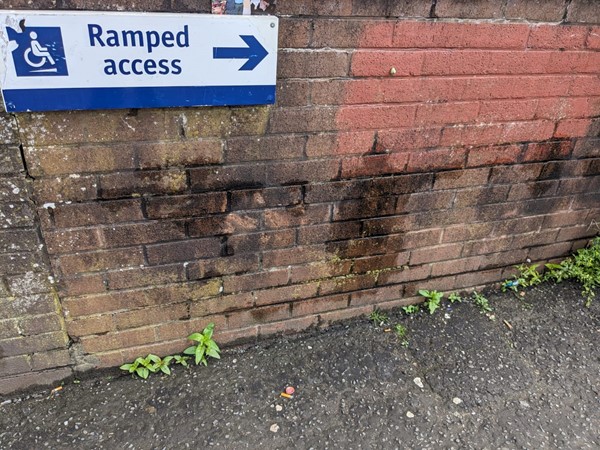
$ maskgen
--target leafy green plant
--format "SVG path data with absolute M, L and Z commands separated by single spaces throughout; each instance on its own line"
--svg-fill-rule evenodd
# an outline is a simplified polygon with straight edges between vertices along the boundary
M 518 292 L 520 287 L 524 288 L 537 285 L 544 281 L 542 274 L 537 269 L 540 264 L 534 264 L 530 265 L 522 264 L 514 267 L 518 270 L 518 274 L 514 275 L 513 278 L 502 283 L 501 290 L 504 292 L 510 290 L 516 293 Z
M 179 364 L 187 368 L 189 366 L 187 362 L 190 358 L 189 356 L 175 355 L 173 356 L 175 363 L 175 364 Z
M 407 305 L 409 306 L 402 307 L 402 310 L 408 315 L 414 314 L 419 312 L 420 310 L 420 309 L 419 305 Z
M 440 306 L 441 301 L 443 298 L 443 294 L 435 290 L 419 290 L 418 293 L 427 299 L 424 303 L 428 309 L 430 314 L 433 314 Z
M 208 365 L 207 357 L 211 357 L 216 359 L 220 359 L 220 350 L 217 344 L 212 338 L 214 330 L 214 323 L 210 323 L 201 333 L 194 333 L 187 337 L 188 339 L 197 343 L 185 349 L 183 353 L 189 355 L 194 355 L 195 359 L 195 363 L 197 366 L 200 362 L 206 366 Z
M 156 355 L 148 354 L 145 358 L 139 357 L 132 363 L 121 365 L 120 369 L 136 375 L 143 379 L 147 379 L 150 373 L 154 373 L 161 369 L 164 372 L 163 366 L 168 370 L 168 360 L 165 364 L 162 359 Z
M 586 306 L 589 307 L 595 295 L 594 290 L 600 287 L 600 237 L 596 237 L 590 243 L 590 245 L 585 248 L 577 250 L 573 255 L 565 259 L 559 264 L 546 264 L 547 271 L 544 275 L 544 279 L 553 281 L 557 283 L 570 279 L 574 280 L 582 284 L 583 288 L 582 294 L 586 299 Z
M 396 324 L 394 327 L 394 332 L 399 340 L 400 340 L 402 346 L 407 347 L 409 343 L 407 337 L 408 331 L 406 327 L 401 324 Z
M 461 296 L 458 293 L 454 292 L 448 296 L 448 300 L 452 303 L 461 303 L 463 300 Z
M 388 315 L 380 310 L 379 309 L 375 309 L 369 314 L 369 318 L 375 325 L 380 326 L 381 326 L 386 323 L 389 319 Z
M 489 300 L 482 294 L 478 293 L 477 291 L 473 292 L 471 297 L 473 304 L 479 308 L 482 313 L 490 312 L 493 311 L 493 310 L 489 304 Z

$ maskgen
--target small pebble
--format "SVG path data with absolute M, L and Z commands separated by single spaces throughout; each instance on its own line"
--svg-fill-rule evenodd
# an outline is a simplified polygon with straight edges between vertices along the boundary
M 281 410 L 282 412 L 283 408 L 281 405 L 276 405 L 275 407 L 276 411 L 280 412 Z
M 270 427 L 270 431 L 274 433 L 276 433 L 278 432 L 280 427 L 279 426 L 278 424 L 272 424 Z
M 414 418 L 415 416 L 411 411 L 407 411 L 406 414 L 407 417 L 410 418 Z
M 413 380 L 416 385 L 421 388 L 424 388 L 424 385 L 420 377 L 417 377 Z
M 455 396 L 452 400 L 452 402 L 456 405 L 458 405 L 462 403 L 463 402 L 460 398 L 456 397 Z

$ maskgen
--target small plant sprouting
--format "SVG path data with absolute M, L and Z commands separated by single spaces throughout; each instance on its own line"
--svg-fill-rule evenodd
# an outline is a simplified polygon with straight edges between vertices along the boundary
M 394 331 L 397 337 L 400 341 L 402 346 L 407 347 L 409 344 L 407 337 L 408 331 L 406 327 L 400 324 L 396 324 L 394 327 Z
M 187 368 L 190 365 L 186 362 L 191 358 L 189 356 L 175 355 L 173 357 L 176 364 L 179 364 Z
M 169 363 L 172 358 L 169 356 L 162 359 L 158 355 L 149 354 L 144 358 L 138 357 L 134 362 L 120 366 L 120 369 L 136 375 L 143 379 L 147 379 L 150 373 L 156 373 L 159 369 L 165 373 L 170 374 Z
M 492 312 L 494 310 L 490 307 L 489 302 L 489 300 L 483 295 L 475 291 L 472 294 L 471 300 L 472 299 L 474 305 L 478 307 L 482 313 Z
M 519 273 L 513 276 L 513 279 L 503 281 L 501 288 L 502 292 L 506 292 L 508 290 L 518 293 L 520 287 L 524 288 L 540 284 L 544 280 L 541 274 L 537 269 L 540 264 L 534 264 L 530 265 L 523 264 L 515 266 Z
M 463 300 L 461 296 L 458 293 L 454 292 L 448 296 L 448 300 L 452 303 L 461 303 Z
M 419 305 L 409 305 L 401 308 L 403 310 L 405 314 L 410 315 L 418 313 L 420 310 L 420 309 Z
M 433 314 L 440 306 L 441 301 L 443 298 L 443 294 L 435 290 L 419 290 L 418 293 L 427 299 L 424 303 L 428 309 L 430 314 Z
M 207 357 L 211 357 L 216 359 L 220 359 L 220 350 L 217 344 L 212 338 L 214 330 L 214 323 L 210 323 L 201 333 L 194 333 L 187 337 L 188 339 L 197 343 L 185 349 L 183 353 L 189 355 L 194 355 L 196 366 L 200 363 L 205 364 L 203 365 L 208 366 Z
M 389 319 L 388 315 L 380 310 L 379 309 L 375 309 L 369 314 L 369 318 L 375 325 L 380 326 L 381 326 L 386 323 Z

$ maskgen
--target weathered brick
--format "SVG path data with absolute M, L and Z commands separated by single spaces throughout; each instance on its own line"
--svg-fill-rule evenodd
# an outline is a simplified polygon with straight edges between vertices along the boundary
M 557 191 L 558 185 L 558 181 L 539 181 L 539 182 L 516 184 L 512 185 L 507 200 L 510 201 L 515 201 L 526 200 L 534 198 L 547 197 L 555 195 Z
M 99 203 L 73 204 L 59 204 L 54 207 L 54 219 L 57 227 L 68 228 L 99 224 L 109 224 L 121 222 L 130 222 L 143 219 L 143 217 L 140 200 L 125 200 L 121 201 L 112 201 Z
M 288 269 L 279 269 L 266 272 L 262 272 L 245 275 L 238 275 L 228 276 L 223 278 L 223 292 L 230 293 L 253 290 L 275 286 L 279 286 L 287 284 L 289 277 L 289 273 Z
M 191 195 L 150 198 L 145 200 L 147 217 L 151 219 L 180 218 L 190 217 L 222 212 L 226 211 L 227 201 L 227 197 L 226 193 L 218 193 L 195 194 Z
M 406 169 L 407 172 L 427 172 L 437 170 L 459 169 L 465 166 L 465 162 L 467 157 L 467 150 L 464 148 L 450 148 L 446 149 L 418 150 L 410 151 L 409 160 Z
M 33 226 L 35 222 L 35 214 L 31 204 L 28 202 L 16 202 L 14 203 L 0 203 L 0 229 L 27 227 Z
M 431 272 L 431 265 L 427 264 L 426 265 L 410 267 L 410 266 L 394 270 L 381 273 L 377 281 L 377 285 L 381 286 L 405 283 L 417 280 L 423 280 L 428 278 Z
M 66 325 L 69 336 L 73 337 L 90 336 L 88 335 L 103 334 L 115 330 L 115 326 L 112 315 L 105 314 L 99 315 L 83 317 L 76 320 L 67 320 Z
M 251 165 L 208 167 L 193 169 L 189 170 L 192 191 L 209 191 L 227 189 L 263 188 L 266 183 L 266 173 L 264 165 L 256 164 Z
M 299 204 L 302 198 L 302 191 L 300 187 L 296 186 L 291 186 L 287 187 L 282 187 L 233 191 L 231 194 L 231 208 L 234 210 L 259 209 L 259 208 L 289 206 Z
M 280 231 L 272 231 L 260 233 L 253 233 L 241 235 L 235 235 L 230 237 L 227 242 L 227 254 L 232 255 L 240 253 L 249 253 L 279 248 L 292 247 L 295 241 L 295 230 L 282 230 Z
M 269 130 L 272 133 L 320 132 L 339 129 L 336 125 L 336 115 L 338 108 L 329 106 L 315 106 L 311 107 L 284 107 L 272 109 Z
M 281 267 L 290 265 L 301 264 L 329 259 L 333 256 L 326 250 L 324 245 L 318 244 L 319 245 L 305 246 L 297 246 L 292 248 L 263 252 L 263 266 L 267 268 L 272 267 Z
M 588 35 L 586 43 L 586 48 L 594 50 L 599 50 L 600 48 L 600 26 L 591 26 L 590 29 L 589 35 Z
M 523 162 L 542 161 L 561 159 L 565 159 L 569 157 L 573 148 L 573 144 L 569 141 L 554 141 L 556 142 L 533 143 L 529 143 L 526 148 L 523 157 Z
M 453 203 L 453 207 L 465 207 L 474 205 L 478 205 L 496 203 L 500 203 L 507 200 L 511 186 L 502 185 L 500 186 L 492 186 L 481 188 L 462 190 L 457 192 Z
M 192 303 L 190 307 L 190 317 L 200 317 L 213 314 L 225 313 L 238 310 L 244 310 L 254 306 L 254 293 L 241 293 L 239 294 L 225 295 L 210 299 L 207 299 Z
M 314 315 L 305 317 L 290 319 L 280 322 L 276 322 L 259 326 L 259 337 L 272 335 L 275 334 L 290 334 L 299 332 L 315 326 L 318 324 L 318 318 Z
M 11 145 L 20 144 L 19 139 L 18 126 L 15 117 L 5 113 L 0 113 L 0 144 Z
M 202 260 L 191 262 L 187 268 L 188 278 L 192 280 L 229 275 L 240 273 L 256 272 L 259 268 L 259 260 L 257 254 L 244 254 L 240 255 L 236 255 L 223 258 L 213 258 L 209 260 Z
M 20 230 L 4 230 L 0 231 L 0 253 L 30 252 L 37 250 L 39 243 L 40 243 L 38 235 L 35 230 Z
M 18 320 L 14 319 L 8 319 L 4 320 L 0 320 L 0 339 L 4 339 L 17 337 L 20 335 L 20 331 L 18 327 Z
M 333 217 L 333 221 L 342 221 L 363 218 L 368 218 L 374 215 L 381 216 L 394 214 L 396 210 L 396 198 L 385 196 L 387 197 L 374 197 L 356 200 L 352 200 L 340 202 L 334 206 Z
M 463 244 L 445 244 L 432 247 L 428 247 L 413 249 L 410 254 L 410 265 L 417 265 L 458 258 L 461 254 L 463 248 Z
M 296 285 L 286 286 L 260 290 L 255 292 L 255 305 L 267 305 L 294 301 L 314 297 L 316 296 L 319 288 L 319 283 L 307 283 Z
M 279 18 L 279 38 L 278 47 L 283 49 L 286 48 L 304 48 L 308 47 L 310 36 L 310 31 L 312 23 L 309 19 L 287 18 Z
M 370 238 L 354 239 L 346 241 L 341 241 L 331 242 L 327 244 L 328 250 L 342 258 L 347 258 L 383 254 L 397 252 L 404 249 L 403 244 L 404 240 L 402 235 L 391 235 L 389 236 L 376 237 Z
M 563 242 L 559 243 L 539 246 L 537 247 L 531 248 L 528 255 L 528 259 L 534 262 L 538 262 L 543 261 L 545 262 L 556 258 L 568 256 L 571 250 L 572 242 Z
M 554 133 L 554 137 L 559 138 L 565 138 L 582 137 L 587 136 L 592 124 L 592 119 L 565 119 L 558 122 L 556 129 Z
M 525 19 L 530 21 L 553 22 L 561 21 L 565 13 L 565 2 L 562 0 L 508 0 L 506 5 L 504 14 L 507 19 Z
M 542 164 L 531 164 L 529 165 L 502 166 L 492 167 L 489 181 L 492 184 L 513 184 L 523 182 L 536 180 L 540 175 L 542 168 Z
M 206 238 L 204 239 L 190 239 L 174 242 L 146 246 L 147 257 L 149 264 L 153 265 L 162 264 L 167 264 L 175 262 L 182 262 L 221 256 L 221 242 L 219 238 Z
M 402 267 L 408 263 L 410 253 L 409 251 L 392 254 L 354 258 L 353 262 L 352 273 L 381 272 Z
M 348 70 L 350 57 L 350 53 L 337 51 L 323 50 L 296 50 L 292 51 L 280 50 L 278 54 L 278 78 L 313 78 L 336 77 L 344 77 L 348 75 Z
M 234 312 L 228 315 L 227 320 L 229 328 L 242 328 L 255 325 L 271 322 L 284 320 L 290 317 L 290 304 L 284 304 L 282 305 L 277 305 L 254 308 L 244 311 Z
M 140 266 L 144 263 L 144 256 L 141 248 L 137 247 L 132 247 L 125 249 L 107 250 L 96 252 L 92 252 L 63 255 L 59 256 L 59 264 L 61 269 L 64 274 L 75 274 L 85 272 L 105 271 L 106 270 Z
M 380 151 L 405 151 L 413 149 L 433 147 L 439 145 L 441 136 L 441 128 L 414 128 L 416 129 L 384 130 L 377 132 L 376 150 Z
M 135 142 L 134 147 L 139 169 L 154 169 L 184 166 L 192 166 L 221 163 L 223 160 L 223 144 L 221 140 L 215 139 L 197 138 L 199 139 L 190 139 L 167 142 Z
M 51 295 L 42 293 L 43 294 L 36 294 L 7 299 L 0 299 L 0 319 L 17 318 L 24 316 L 54 312 L 55 308 L 54 300 Z
M 24 171 L 23 161 L 22 160 L 20 150 L 18 147 L 12 146 L 8 146 L 2 145 L 0 148 L 0 174 L 16 174 Z
M 53 369 L 71 364 L 71 358 L 68 350 L 64 349 L 56 350 L 41 353 L 34 353 L 31 357 L 31 362 L 32 370 L 36 371 L 38 370 Z
M 300 227 L 328 222 L 331 214 L 331 207 L 328 205 L 300 205 L 282 209 L 272 209 L 264 211 L 264 225 L 266 229 L 280 229 L 292 227 Z
M 340 276 L 349 274 L 352 266 L 351 261 L 340 261 L 338 262 L 329 261 L 325 262 L 319 262 L 301 266 L 295 266 L 290 269 L 290 279 L 291 283 L 298 283 L 313 280 L 317 280 L 332 277 Z
M 380 304 L 384 302 L 392 301 L 401 299 L 404 290 L 403 286 L 387 286 L 383 287 L 379 287 L 372 289 L 357 291 L 351 293 L 350 306 L 357 306 L 373 304 Z
M 529 31 L 529 27 L 524 24 L 459 23 L 399 21 L 396 25 L 394 40 L 394 46 L 401 48 L 488 48 L 500 49 L 507 48 L 524 49 Z
M 92 200 L 96 200 L 98 197 L 97 192 L 98 184 L 96 175 L 81 176 L 77 174 L 72 174 L 67 177 L 38 178 L 33 181 L 33 194 L 35 201 L 39 204 L 45 204 L 57 202 L 82 202 Z
M 105 278 L 109 289 L 113 290 L 134 288 L 146 286 L 152 286 L 186 281 L 186 274 L 184 265 L 174 265 L 151 267 L 144 266 L 135 268 L 121 269 L 117 271 L 106 274 Z
M 31 365 L 30 358 L 25 355 L 18 355 L 20 356 L 4 357 L 0 360 L 0 372 L 3 376 L 7 376 L 30 372 L 31 370 Z
M 122 10 L 133 11 L 138 11 L 142 12 L 147 11 L 161 11 L 165 12 L 169 11 L 169 3 L 162 0 L 147 0 L 138 4 L 130 4 L 126 1 L 122 0 L 115 0 L 108 2 L 104 2 L 100 0 L 65 0 L 60 3 L 59 8 L 70 9 L 101 10 L 124 11 Z M 204 12 L 208 12 L 205 4 L 202 8 L 202 2 L 191 11 Z M 186 4 L 186 0 L 175 0 L 177 4 L 177 8 L 182 8 L 182 5 Z
M 435 16 L 442 18 L 466 18 L 499 19 L 503 18 L 502 11 L 503 3 L 493 0 L 482 0 L 475 2 L 464 0 L 438 0 L 435 7 Z
M 390 154 L 374 155 L 359 157 L 346 158 L 342 160 L 341 175 L 344 178 L 350 178 L 400 173 L 403 172 L 406 167 L 409 157 L 407 153 L 392 153 Z
M 600 23 L 600 13 L 596 0 L 573 0 L 569 5 L 567 15 L 567 21 L 572 22 L 592 23 L 596 24 Z
M 300 245 L 321 243 L 325 242 L 359 237 L 361 232 L 361 226 L 359 222 L 344 222 L 340 223 L 335 223 L 310 226 L 303 226 L 298 229 L 298 244 Z
M 71 296 L 76 296 L 88 294 L 94 294 L 103 292 L 107 289 L 104 278 L 101 274 L 88 274 L 69 277 L 60 280 L 59 285 L 59 290 L 61 294 Z
M 273 163 L 269 164 L 267 172 L 267 184 L 272 185 L 302 184 L 311 182 L 328 181 L 337 178 L 339 170 L 339 164 L 337 160 L 312 160 L 307 161 L 280 163 Z
M 269 160 L 294 159 L 299 159 L 303 157 L 304 147 L 306 138 L 302 136 L 288 135 L 280 135 L 278 136 L 252 137 L 241 137 L 228 139 L 227 144 L 226 161 L 230 163 L 236 163 L 244 161 Z
M 118 312 L 113 315 L 113 320 L 117 330 L 124 330 L 149 325 L 158 324 L 175 320 L 182 320 L 188 317 L 188 309 L 185 303 L 166 305 L 153 308 L 148 308 Z
M 8 286 L 11 292 L 15 296 L 28 296 L 34 294 L 45 293 L 50 291 L 50 282 L 46 273 L 35 273 L 30 271 L 26 273 L 7 277 Z
M 434 188 L 435 190 L 442 189 L 449 189 L 481 185 L 487 184 L 490 171 L 490 169 L 484 168 L 480 169 L 472 169 L 457 171 L 440 172 L 435 175 Z
M 61 332 L 51 332 L 37 335 L 33 338 L 27 337 L 19 337 L 0 341 L 0 351 L 2 351 L 3 357 L 13 356 L 56 349 L 59 348 L 64 348 L 66 344 L 65 335 Z
M 156 333 L 154 327 L 142 328 L 120 331 L 97 336 L 80 338 L 83 349 L 86 353 L 93 353 L 124 348 L 149 344 L 155 343 L 156 337 Z
M 444 229 L 442 242 L 460 242 L 483 238 L 487 236 L 492 232 L 493 224 L 487 223 L 466 223 L 468 224 L 451 226 Z
M 99 197 L 109 199 L 127 197 L 135 197 L 160 194 L 176 194 L 184 192 L 187 188 L 187 176 L 184 170 L 171 170 L 167 171 L 165 170 L 158 172 L 153 171 L 135 172 L 122 172 L 103 175 L 98 176 L 99 183 L 98 192 Z
M 190 237 L 204 237 L 245 233 L 256 231 L 260 228 L 261 213 L 231 213 L 226 215 L 214 215 L 192 220 L 189 224 L 189 233 Z
M 308 80 L 300 79 L 284 79 L 277 82 L 276 101 L 276 105 L 280 107 L 293 106 L 308 106 L 310 103 L 310 96 L 311 84 Z
M 292 317 L 297 317 L 317 314 L 325 312 L 347 308 L 349 300 L 347 295 L 338 295 L 334 296 L 331 296 L 308 300 L 294 302 L 292 305 Z
M 352 20 L 342 19 L 323 19 L 314 21 L 312 37 L 310 47 L 345 48 L 355 48 L 366 47 L 370 48 L 385 47 L 391 47 L 394 28 L 394 22 L 388 21 Z
M 78 247 L 71 250 L 95 250 L 101 247 L 105 248 L 124 247 L 141 244 L 154 243 L 182 239 L 186 238 L 184 222 L 177 222 L 161 221 L 159 222 L 152 222 L 140 223 L 129 225 L 115 225 L 110 227 L 106 227 L 99 230 L 102 237 L 102 245 L 95 244 L 93 240 L 84 248 Z M 93 234 L 88 231 L 88 234 Z

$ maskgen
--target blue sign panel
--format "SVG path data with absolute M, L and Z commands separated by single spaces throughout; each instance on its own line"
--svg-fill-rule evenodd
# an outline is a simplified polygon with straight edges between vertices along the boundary
M 10 112 L 62 110 L 197 106 L 253 105 L 275 103 L 278 18 L 266 16 L 234 16 L 69 12 L 0 11 L 0 51 L 4 54 L 0 64 L 0 79 L 6 110 Z

